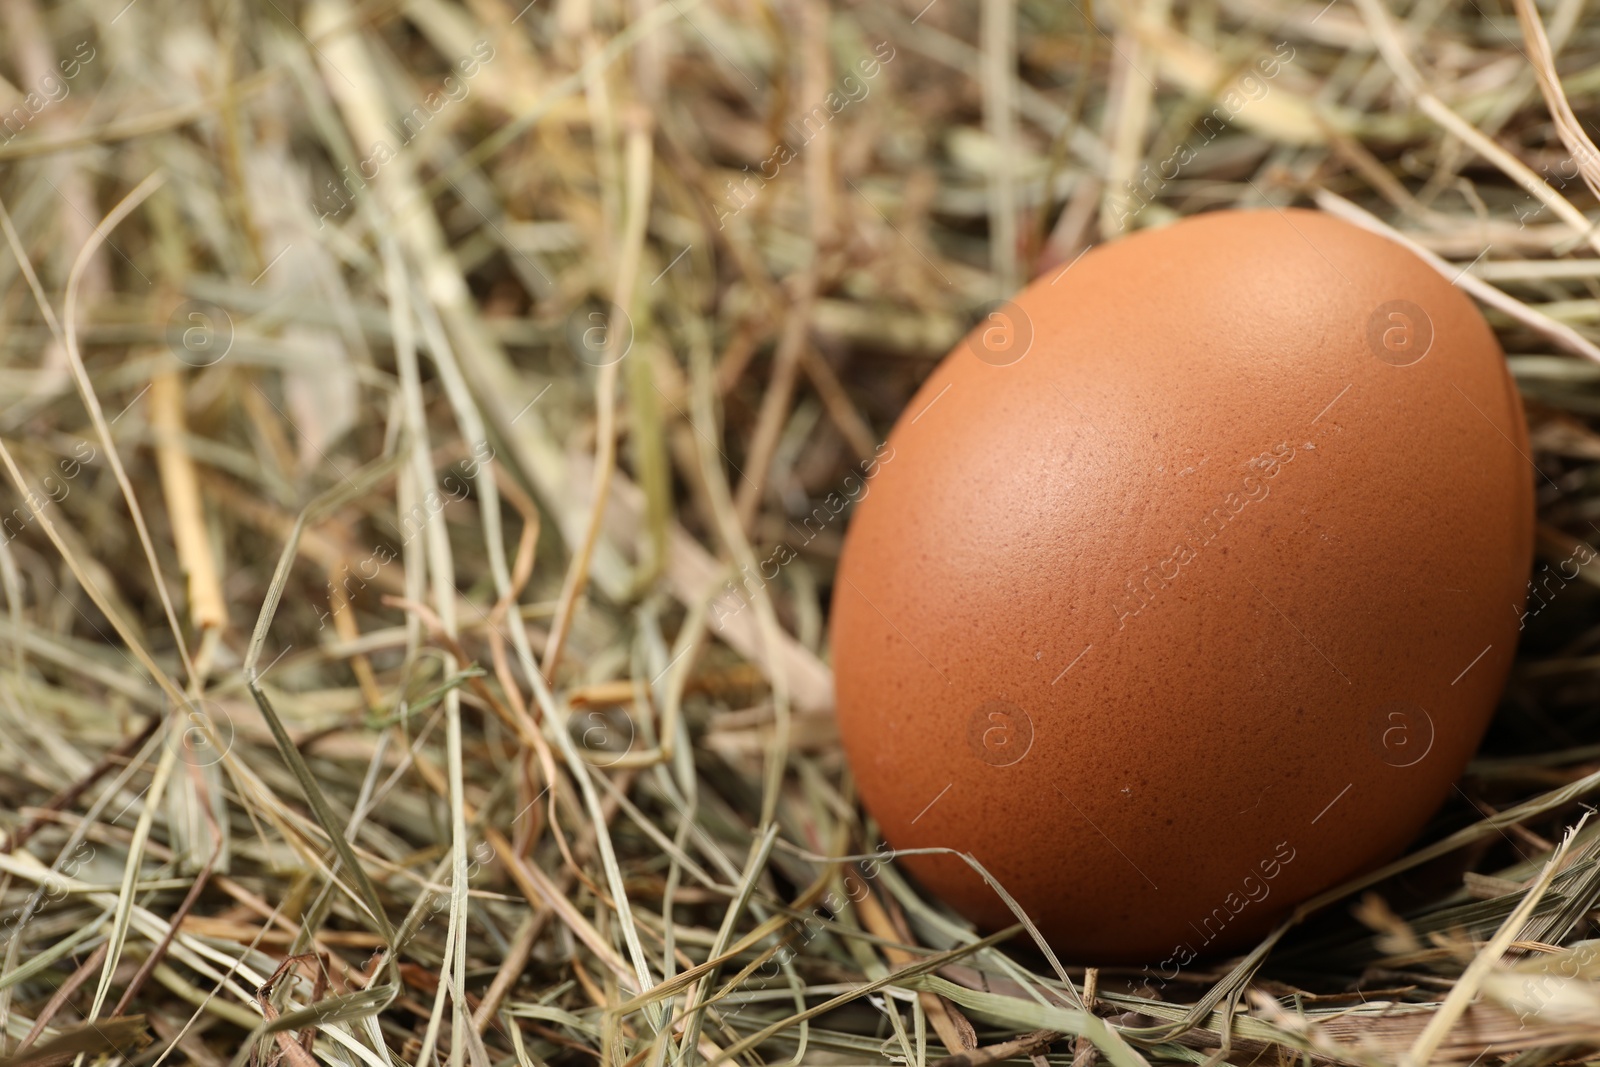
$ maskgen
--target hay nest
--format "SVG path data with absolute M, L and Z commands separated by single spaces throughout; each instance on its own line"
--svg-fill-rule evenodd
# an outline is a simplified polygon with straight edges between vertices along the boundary
M 1471 0 L 1046 4 L 519 0 L 134 0 L 65 5 L 9 0 L 0 9 L 0 201 L 4 206 L 0 549 L 0 787 L 7 809 L 0 863 L 0 1062 L 455 1064 L 790 1062 L 1352 1063 L 1574 1062 L 1600 1049 L 1599 830 L 1578 817 L 1600 783 L 1592 463 L 1600 456 L 1600 241 L 1592 222 L 1600 159 L 1580 117 L 1600 95 L 1600 30 L 1576 0 Z M 855 805 L 830 718 L 823 606 L 844 520 L 811 536 L 776 580 L 749 580 L 786 528 L 873 450 L 920 380 L 989 302 L 1101 240 L 1215 206 L 1312 204 L 1412 241 L 1485 305 L 1528 402 L 1540 481 L 1540 551 L 1577 569 L 1547 570 L 1512 685 L 1485 752 L 1409 857 L 1324 899 L 1318 917 L 1250 953 L 1151 990 L 1138 973 L 1061 968 L 1027 947 L 981 939 L 883 863 L 857 901 L 826 908 L 876 839 Z M 1383 902 L 1393 879 L 1427 872 L 1436 891 L 1399 914 Z

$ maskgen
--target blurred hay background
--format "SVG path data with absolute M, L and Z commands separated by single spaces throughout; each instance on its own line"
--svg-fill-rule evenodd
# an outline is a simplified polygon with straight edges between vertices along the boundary
M 1600 457 L 1600 239 L 1593 226 L 1600 159 L 1586 133 L 1600 93 L 1600 23 L 1580 0 L 1488 0 L 973 2 L 466 0 L 6 0 L 0 7 L 0 440 L 3 465 L 0 645 L 0 1063 L 460 1064 L 869 1063 L 1274 1063 L 1579 1062 L 1600 1047 L 1600 830 L 1579 820 L 1600 782 L 1595 460 Z M 1117 234 L 1216 206 L 1311 203 L 1408 238 L 1486 305 L 1528 402 L 1541 490 L 1540 563 L 1517 672 L 1485 750 L 1413 856 L 1334 894 L 1275 948 L 1170 975 L 1063 968 L 1038 950 L 981 940 L 900 878 L 856 808 L 830 720 L 824 607 L 846 514 L 830 500 L 873 453 L 915 385 L 991 301 Z

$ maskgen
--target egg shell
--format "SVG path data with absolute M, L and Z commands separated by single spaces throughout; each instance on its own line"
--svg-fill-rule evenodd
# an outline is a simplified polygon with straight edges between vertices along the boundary
M 864 804 L 893 850 L 944 848 L 971 855 L 1013 895 L 1058 951 L 1082 963 L 1148 962 L 1156 975 L 1255 941 L 1304 899 L 1397 855 L 1440 805 L 1482 738 L 1513 660 L 1533 547 L 1533 469 L 1520 401 L 1493 333 L 1469 300 L 1403 246 L 1315 211 L 1265 210 L 1209 213 L 1100 247 L 995 310 L 930 376 L 896 424 L 852 517 L 833 589 L 831 634 L 840 734 Z M 900 856 L 923 885 L 986 930 L 1015 921 L 998 895 L 957 855 Z

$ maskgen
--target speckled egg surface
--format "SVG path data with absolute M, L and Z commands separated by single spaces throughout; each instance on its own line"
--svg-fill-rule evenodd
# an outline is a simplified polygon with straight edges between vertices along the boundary
M 1494 335 L 1470 301 L 1404 247 L 1314 211 L 1213 212 L 1112 243 L 1044 276 L 985 320 L 933 373 L 900 417 L 852 519 L 834 587 L 831 635 L 841 733 L 862 799 L 891 849 L 946 848 L 971 854 L 1019 901 L 1058 951 L 1081 963 L 1140 962 L 1163 974 L 1256 939 L 1305 898 L 1399 854 L 1449 792 L 1487 727 L 1514 655 L 1533 543 L 1533 476 L 1521 406 Z M 987 930 L 1015 921 L 996 893 L 952 854 L 901 857 L 928 889 Z

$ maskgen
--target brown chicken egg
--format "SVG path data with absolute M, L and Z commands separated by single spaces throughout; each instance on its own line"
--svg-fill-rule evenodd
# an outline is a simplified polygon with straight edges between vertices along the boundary
M 921 883 L 985 930 L 1015 921 L 1002 899 L 957 854 L 969 854 L 1015 897 L 1056 949 L 1079 963 L 1146 962 L 1154 976 L 1253 942 L 1308 897 L 1398 855 L 1442 802 L 1482 737 L 1514 658 L 1533 545 L 1533 477 L 1523 413 L 1496 339 L 1471 301 L 1403 246 L 1314 211 L 1217 211 L 1116 241 L 1042 277 L 992 314 L 939 365 L 903 413 L 852 518 L 832 595 L 831 636 L 841 734 L 862 800 L 892 850 L 952 849 L 900 857 Z

